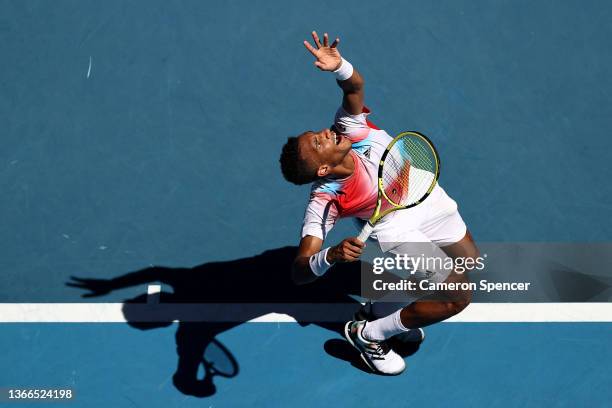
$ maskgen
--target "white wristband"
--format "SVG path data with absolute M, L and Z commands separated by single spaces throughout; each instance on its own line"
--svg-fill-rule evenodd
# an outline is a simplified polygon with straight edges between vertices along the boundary
M 352 64 L 351 64 L 343 58 L 340 60 L 342 61 L 340 66 L 337 70 L 333 71 L 338 81 L 343 81 L 349 79 L 352 75 L 354 70 Z
M 318 276 L 322 276 L 332 265 L 327 261 L 326 256 L 330 248 L 328 247 L 311 256 L 309 259 L 309 264 L 311 269 L 314 274 Z

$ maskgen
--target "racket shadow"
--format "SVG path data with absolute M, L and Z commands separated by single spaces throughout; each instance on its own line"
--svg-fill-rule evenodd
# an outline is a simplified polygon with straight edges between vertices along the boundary
M 191 268 L 173 268 L 154 266 L 121 275 L 111 279 L 89 279 L 74 277 L 66 285 L 88 291 L 82 297 L 99 297 L 123 288 L 161 283 L 163 290 L 159 296 L 160 304 L 147 304 L 147 293 L 124 301 L 122 309 L 124 316 L 130 326 L 144 331 L 169 326 L 175 321 L 179 322 L 175 337 L 178 362 L 173 378 L 174 385 L 181 393 L 198 397 L 207 397 L 216 394 L 215 377 L 232 378 L 239 374 L 239 363 L 230 350 L 217 340 L 216 336 L 243 323 L 269 313 L 280 313 L 290 315 L 302 326 L 313 324 L 340 334 L 345 323 L 361 305 L 350 296 L 360 293 L 359 263 L 340 265 L 313 284 L 298 286 L 293 283 L 290 276 L 290 268 L 298 247 L 291 246 L 269 250 L 256 256 L 229 261 L 207 263 Z
M 232 353 L 218 340 L 210 336 L 221 327 L 214 328 L 209 325 L 200 323 L 181 323 L 176 333 L 178 361 L 177 368 L 173 376 L 173 384 L 181 393 L 198 397 L 207 397 L 216 394 L 216 387 L 214 383 L 215 377 L 232 378 L 239 374 L 239 365 Z

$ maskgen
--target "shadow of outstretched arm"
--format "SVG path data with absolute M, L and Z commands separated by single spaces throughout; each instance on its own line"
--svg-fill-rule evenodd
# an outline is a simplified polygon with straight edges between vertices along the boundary
M 146 293 L 125 301 L 123 305 L 123 313 L 128 323 L 133 327 L 144 330 L 168 326 L 174 321 L 180 321 L 176 336 L 178 362 L 173 381 L 176 388 L 185 394 L 203 397 L 213 395 L 216 389 L 212 378 L 216 376 L 230 377 L 238 373 L 238 364 L 229 351 L 216 339 L 217 335 L 247 321 L 269 313 L 280 313 L 289 315 L 302 325 L 314 323 L 329 330 L 340 332 L 345 321 L 350 319 L 360 304 L 349 295 L 358 295 L 360 288 L 359 263 L 339 265 L 333 268 L 324 276 L 311 284 L 298 286 L 292 283 L 290 269 L 298 247 L 284 247 L 266 251 L 259 255 L 230 261 L 206 263 L 192 268 L 149 267 L 109 279 L 98 279 L 74 277 L 65 285 L 87 291 L 82 296 L 88 298 L 104 296 L 115 290 L 158 282 L 165 286 L 161 294 L 159 304 L 148 304 Z M 204 368 L 204 378 L 198 378 L 198 369 Z M 172 292 L 164 291 L 171 288 Z
M 297 247 L 283 247 L 263 252 L 256 256 L 229 261 L 207 263 L 191 268 L 171 268 L 156 266 L 146 268 L 109 279 L 97 279 L 73 277 L 66 285 L 88 291 L 81 296 L 88 298 L 104 296 L 115 290 L 157 282 L 165 285 L 161 297 L 161 305 L 186 304 L 200 305 L 200 311 L 195 305 L 193 319 L 184 313 L 180 316 L 167 316 L 183 321 L 193 320 L 242 322 L 269 313 L 281 313 L 290 315 L 300 323 L 346 321 L 359 304 L 349 295 L 358 295 L 360 287 L 358 263 L 339 265 L 333 268 L 326 275 L 309 285 L 296 285 L 291 281 L 290 268 L 297 251 Z M 146 303 L 145 295 L 126 301 L 126 303 Z M 185 308 L 175 310 L 186 312 Z M 172 293 L 165 291 L 171 288 Z

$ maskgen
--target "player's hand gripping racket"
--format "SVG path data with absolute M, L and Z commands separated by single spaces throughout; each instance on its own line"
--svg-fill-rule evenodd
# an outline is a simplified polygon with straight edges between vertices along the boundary
M 393 139 L 381 157 L 378 172 L 378 197 L 375 211 L 357 238 L 364 243 L 372 232 L 375 224 L 388 214 L 394 211 L 413 207 L 423 202 L 429 195 L 435 186 L 439 177 L 440 162 L 438 154 L 432 142 L 425 136 L 417 132 L 410 131 L 401 133 Z

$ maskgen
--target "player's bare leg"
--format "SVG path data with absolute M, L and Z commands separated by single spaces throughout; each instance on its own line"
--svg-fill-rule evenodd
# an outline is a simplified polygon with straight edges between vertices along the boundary
M 457 314 L 466 308 L 469 304 L 473 295 L 470 290 L 458 290 L 453 292 L 439 293 L 425 298 L 411 304 L 402 309 L 400 313 L 401 321 L 402 325 L 408 329 L 421 328 L 447 319 Z M 479 252 L 469 232 L 458 242 L 442 248 L 446 254 L 455 259 L 459 257 L 472 258 L 478 258 Z M 465 283 L 470 282 L 466 273 L 459 274 L 454 271 L 446 280 L 446 282 Z
M 460 312 L 470 303 L 471 293 L 468 289 L 459 291 L 445 292 L 435 294 L 413 303 L 386 316 L 371 322 L 360 320 L 348 322 L 345 328 L 345 337 L 356 347 L 361 351 L 362 358 L 373 370 L 388 374 L 399 374 L 406 366 L 396 354 L 382 364 L 382 353 L 393 353 L 386 340 L 394 336 L 400 335 L 404 336 L 413 334 L 414 341 L 422 341 L 424 337 L 422 327 L 442 321 Z M 469 232 L 461 240 L 454 244 L 442 248 L 447 255 L 455 259 L 459 257 L 474 258 L 478 257 L 478 251 Z M 469 283 L 466 273 L 457 273 L 453 271 L 444 282 Z

